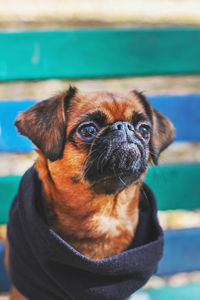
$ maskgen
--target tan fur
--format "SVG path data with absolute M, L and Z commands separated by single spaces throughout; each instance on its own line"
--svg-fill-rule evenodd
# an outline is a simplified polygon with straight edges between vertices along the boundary
M 51 208 L 56 213 L 53 219 L 52 215 L 48 218 L 49 226 L 55 230 L 58 234 L 80 252 L 86 256 L 93 259 L 99 260 L 119 253 L 128 247 L 134 236 L 138 220 L 138 204 L 140 183 L 136 182 L 116 195 L 95 194 L 90 188 L 90 184 L 82 179 L 77 184 L 73 184 L 71 178 L 76 174 L 82 178 L 82 166 L 87 154 L 83 151 L 78 150 L 67 140 L 62 158 L 53 162 L 48 160 L 40 153 L 39 158 L 36 163 L 36 169 L 43 183 Z M 112 123 L 118 120 L 131 121 L 132 111 L 142 112 L 143 108 L 136 96 L 132 93 L 126 97 L 122 95 L 116 95 L 108 93 L 89 93 L 91 94 L 78 93 L 73 101 L 68 118 L 68 124 L 67 135 L 80 118 L 86 112 L 92 112 L 98 108 L 106 114 L 110 123 Z M 132 97 L 135 101 L 128 99 Z M 48 207 L 46 211 L 48 217 Z

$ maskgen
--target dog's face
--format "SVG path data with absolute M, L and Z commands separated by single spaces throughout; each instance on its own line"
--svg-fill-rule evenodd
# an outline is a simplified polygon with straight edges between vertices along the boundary
M 48 164 L 55 183 L 58 177 L 63 186 L 66 180 L 70 180 L 74 183 L 80 182 L 86 186 L 96 194 L 116 194 L 134 182 L 138 183 L 144 178 L 150 159 L 157 163 L 160 152 L 166 148 L 172 141 L 174 137 L 174 129 L 170 121 L 160 113 L 153 109 L 143 95 L 135 91 L 130 92 L 126 95 L 105 92 L 85 93 L 80 92 L 74 88 L 70 88 L 67 92 L 50 99 L 41 102 L 24 112 L 20 114 L 15 123 L 20 133 L 30 138 L 45 156 L 48 160 Z

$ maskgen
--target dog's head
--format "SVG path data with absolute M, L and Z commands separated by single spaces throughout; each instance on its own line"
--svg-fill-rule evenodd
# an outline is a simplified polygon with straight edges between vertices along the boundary
M 157 163 L 160 152 L 164 150 L 173 140 L 174 136 L 174 128 L 170 121 L 163 115 L 151 107 L 144 95 L 136 91 L 132 91 L 126 95 L 106 92 L 83 93 L 74 88 L 70 87 L 69 90 L 55 97 L 38 103 L 26 111 L 21 113 L 16 120 L 15 124 L 21 134 L 27 136 L 40 150 L 48 160 L 48 164 L 53 175 L 62 177 L 63 185 L 65 178 L 75 183 L 81 182 L 86 184 L 89 189 L 99 194 L 114 194 L 122 190 L 134 182 L 139 182 L 144 178 L 150 159 Z

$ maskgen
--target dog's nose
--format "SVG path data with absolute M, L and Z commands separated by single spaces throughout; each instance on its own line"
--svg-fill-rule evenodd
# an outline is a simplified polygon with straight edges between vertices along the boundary
M 112 126 L 112 129 L 115 130 L 119 130 L 127 132 L 134 131 L 134 128 L 132 124 L 128 122 L 127 122 L 117 121 L 119 122 L 115 122 Z

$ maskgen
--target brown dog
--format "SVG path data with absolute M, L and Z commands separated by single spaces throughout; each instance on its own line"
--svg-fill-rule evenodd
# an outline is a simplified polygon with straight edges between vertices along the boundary
M 43 205 L 48 226 L 74 248 L 85 256 L 94 260 L 99 260 L 116 255 L 128 248 L 134 237 L 138 221 L 138 208 L 139 194 L 150 160 L 156 164 L 160 153 L 174 140 L 174 128 L 168 119 L 150 106 L 144 95 L 134 90 L 126 95 L 105 92 L 83 93 L 74 88 L 70 87 L 68 91 L 49 99 L 38 103 L 26 111 L 21 113 L 16 120 L 15 124 L 21 134 L 27 136 L 38 148 L 38 157 L 35 166 L 43 185 Z M 12 299 L 25 299 L 20 296 L 15 289 Z

